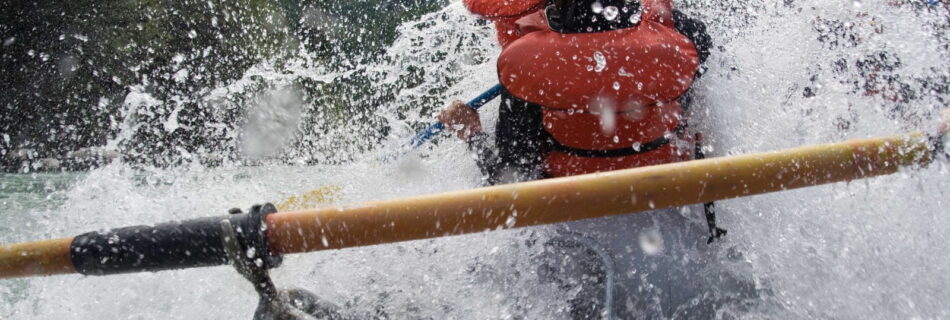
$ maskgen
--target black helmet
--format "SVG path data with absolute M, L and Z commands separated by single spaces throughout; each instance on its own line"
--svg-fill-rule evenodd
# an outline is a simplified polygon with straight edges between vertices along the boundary
M 554 30 L 561 33 L 576 33 L 597 32 L 627 28 L 639 24 L 641 7 L 639 0 L 549 0 L 545 12 L 550 27 Z

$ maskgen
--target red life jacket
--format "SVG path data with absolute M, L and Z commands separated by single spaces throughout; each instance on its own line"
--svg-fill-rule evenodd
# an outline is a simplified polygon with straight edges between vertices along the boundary
M 544 127 L 560 146 L 547 155 L 547 174 L 556 177 L 666 163 L 690 159 L 693 149 L 678 147 L 674 135 L 683 120 L 679 99 L 691 84 L 698 69 L 699 61 L 695 46 L 673 27 L 671 0 L 644 0 L 640 24 L 633 27 L 603 32 L 563 34 L 550 30 L 539 12 L 519 20 L 521 30 L 535 30 L 506 46 L 498 60 L 498 74 L 501 83 L 514 97 L 543 106 Z

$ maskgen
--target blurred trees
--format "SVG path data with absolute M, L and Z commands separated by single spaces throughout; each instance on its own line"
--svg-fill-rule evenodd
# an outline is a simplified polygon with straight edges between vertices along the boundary
M 125 160 L 148 165 L 170 165 L 189 160 L 192 155 L 216 155 L 200 159 L 209 165 L 234 156 L 235 127 L 241 123 L 246 104 L 253 100 L 253 92 L 216 100 L 211 93 L 242 78 L 251 66 L 266 60 L 278 65 L 306 52 L 309 60 L 334 70 L 347 70 L 378 59 L 395 37 L 397 25 L 443 6 L 443 1 L 407 0 L 394 1 L 240 0 L 179 0 L 47 1 L 3 0 L 0 18 L 0 166 L 5 171 L 48 169 L 64 166 L 85 167 L 109 156 L 95 148 L 116 140 Z M 360 95 L 367 95 L 373 83 L 365 78 L 350 85 L 297 81 L 309 104 L 329 93 L 348 97 L 336 98 L 336 108 L 359 108 Z M 36 160 L 68 158 L 89 160 L 58 164 Z M 255 83 L 256 91 L 270 86 L 266 83 Z

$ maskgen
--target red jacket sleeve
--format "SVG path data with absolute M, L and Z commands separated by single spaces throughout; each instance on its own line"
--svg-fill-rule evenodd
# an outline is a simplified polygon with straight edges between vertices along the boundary
M 545 0 L 464 0 L 465 6 L 473 13 L 489 20 L 496 20 L 506 18 L 517 18 L 540 9 L 544 6 Z
M 516 22 L 522 17 L 535 12 L 543 8 L 546 0 L 464 0 L 465 6 L 473 13 L 486 19 L 494 21 L 498 39 L 500 46 L 505 47 L 510 43 L 522 36 L 517 26 Z

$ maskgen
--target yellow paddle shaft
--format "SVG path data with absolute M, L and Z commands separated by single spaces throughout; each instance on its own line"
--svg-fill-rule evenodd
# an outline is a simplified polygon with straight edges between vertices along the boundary
M 16 244 L 8 246 L 0 245 L 0 279 L 18 277 L 74 273 L 75 269 L 71 260 L 70 249 L 72 238 L 65 238 Z
M 355 205 L 303 211 L 284 212 L 268 216 L 268 244 L 278 253 L 292 253 L 363 246 L 519 227 L 524 227 L 638 212 L 707 202 L 894 173 L 900 166 L 928 164 L 931 157 L 927 140 L 921 133 L 881 138 L 852 140 L 841 143 L 801 147 L 771 152 L 716 158 L 593 174 L 513 184 Z

